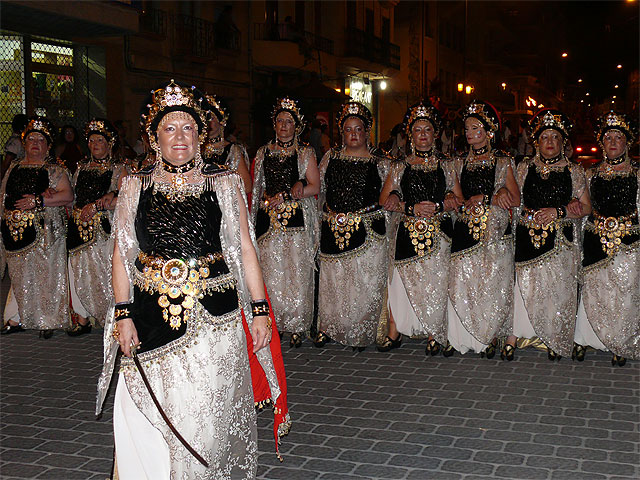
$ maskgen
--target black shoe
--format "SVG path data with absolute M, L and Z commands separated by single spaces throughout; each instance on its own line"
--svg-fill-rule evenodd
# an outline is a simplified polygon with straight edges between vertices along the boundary
M 324 347 L 327 343 L 331 342 L 330 338 L 326 333 L 322 332 L 318 332 L 318 333 L 314 341 L 314 345 L 318 348 L 320 348 Z
M 492 343 L 487 346 L 485 350 L 480 353 L 481 358 L 483 358 L 486 356 L 487 359 L 491 359 L 495 356 L 496 352 L 496 345 Z
M 428 341 L 425 351 L 425 353 L 428 357 L 429 355 L 433 356 L 437 355 L 440 352 L 441 346 L 435 339 L 432 339 Z
M 516 347 L 515 346 L 510 344 L 506 344 L 501 351 L 500 355 L 502 360 L 512 361 L 514 358 L 514 353 L 516 349 Z
M 572 353 L 572 360 L 576 360 L 580 362 L 584 361 L 585 356 L 586 352 L 586 347 L 578 344 L 574 342 L 574 345 Z
M 292 333 L 291 336 L 289 345 L 292 347 L 298 348 L 302 345 L 303 339 L 304 337 L 302 333 Z
M 382 344 L 377 345 L 376 347 L 379 352 L 387 352 L 400 347 L 402 343 L 402 334 L 398 334 L 398 336 L 394 341 L 391 337 L 387 336 Z
M 559 355 L 554 351 L 548 347 L 548 359 L 551 361 L 557 360 L 560 361 L 560 360 L 562 357 L 563 356 Z
M 611 361 L 612 366 L 615 366 L 617 363 L 617 365 L 622 367 L 623 366 L 626 364 L 626 358 L 624 357 L 619 356 L 615 354 L 614 354 Z
M 46 339 L 50 339 L 53 335 L 54 331 L 53 329 L 42 329 L 44 330 L 40 330 L 39 336 L 42 338 Z
M 352 350 L 355 351 L 361 352 L 365 350 L 366 348 L 365 346 L 359 347 L 354 346 L 353 345 Z
M 72 328 L 67 330 L 67 334 L 72 337 L 76 337 L 84 334 L 88 334 L 91 332 L 92 328 L 91 324 L 89 321 L 86 325 L 82 325 L 78 323 Z
M 19 324 L 17 325 L 13 325 L 9 323 L 7 323 L 0 331 L 0 335 L 7 335 L 15 333 L 24 332 L 26 329 L 22 327 L 23 326 Z
M 448 358 L 449 357 L 453 356 L 456 350 L 455 349 L 448 341 L 447 344 L 445 348 L 444 348 L 442 352 L 443 356 Z

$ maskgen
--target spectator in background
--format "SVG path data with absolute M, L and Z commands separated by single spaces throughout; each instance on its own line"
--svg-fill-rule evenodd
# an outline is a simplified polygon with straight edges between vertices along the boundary
M 317 118 L 312 121 L 310 134 L 309 135 L 309 143 L 311 147 L 315 150 L 316 158 L 321 159 L 324 153 L 322 145 L 322 129 L 321 131 L 322 123 Z
M 122 162 L 128 163 L 136 158 L 136 153 L 129 143 L 126 138 L 127 134 L 126 132 L 126 128 L 122 120 L 117 120 L 112 123 L 116 129 L 118 133 L 118 137 L 117 142 L 114 148 L 116 157 L 119 157 Z
M 24 155 L 24 148 L 21 139 L 21 134 L 27 123 L 27 116 L 23 114 L 18 114 L 13 117 L 12 124 L 12 134 L 4 145 L 4 155 L 1 168 L 1 175 L 3 178 L 6 171 L 7 171 L 10 165 L 14 160 L 22 158 Z
M 323 155 L 332 148 L 331 147 L 331 140 L 328 134 L 327 135 L 328 126 L 326 123 L 322 123 L 321 126 L 321 144 L 323 152 Z M 322 157 L 317 157 L 320 158 Z
M 78 163 L 84 156 L 84 154 L 78 143 L 78 134 L 76 128 L 71 125 L 64 125 L 61 130 L 55 152 L 56 157 L 58 157 L 64 160 L 64 164 L 72 175 L 75 171 Z

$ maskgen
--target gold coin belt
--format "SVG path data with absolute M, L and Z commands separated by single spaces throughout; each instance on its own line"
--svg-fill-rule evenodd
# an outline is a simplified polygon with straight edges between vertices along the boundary
M 607 256 L 612 256 L 616 254 L 620 247 L 622 238 L 630 233 L 632 226 L 632 220 L 637 214 L 618 217 L 604 217 L 594 212 L 594 225 L 596 234 L 599 235 L 603 250 Z
M 4 218 L 8 226 L 11 235 L 14 241 L 22 240 L 24 229 L 33 225 L 36 214 L 35 210 L 5 210 L 4 214 Z
M 475 204 L 469 208 L 466 208 L 463 204 L 460 218 L 468 225 L 470 233 L 475 241 L 484 239 L 487 227 L 487 223 L 489 211 L 489 207 L 482 204 Z
M 142 272 L 142 281 L 137 283 L 144 291 L 159 292 L 158 304 L 163 310 L 163 319 L 168 322 L 172 329 L 179 329 L 198 298 L 202 298 L 208 289 L 207 280 L 211 273 L 209 266 L 217 260 L 223 259 L 222 253 L 212 254 L 196 259 L 172 259 L 166 260 L 160 257 L 156 257 L 140 252 L 138 258 L 144 266 Z M 220 292 L 229 288 L 233 285 L 221 285 L 213 289 Z
M 295 215 L 296 211 L 300 206 L 299 201 L 285 201 L 274 207 L 264 206 L 270 218 L 271 225 L 274 229 L 279 230 L 286 231 L 289 219 Z
M 545 244 L 549 234 L 558 228 L 558 221 L 556 220 L 548 224 L 543 225 L 534 220 L 535 211 L 524 206 L 524 215 L 521 219 L 522 223 L 529 229 L 529 234 L 534 248 L 539 249 Z M 537 233 L 538 230 L 543 230 L 539 233 Z
M 407 229 L 416 253 L 420 257 L 430 253 L 434 247 L 434 238 L 439 229 L 440 219 L 438 215 L 428 218 L 418 218 L 405 216 L 404 223 L 405 228 Z
M 78 231 L 83 243 L 87 243 L 93 239 L 95 234 L 95 227 L 100 221 L 101 216 L 103 212 L 98 212 L 90 219 L 86 221 L 82 221 L 80 217 L 81 217 L 82 209 L 74 207 L 73 212 L 73 219 L 78 229 Z

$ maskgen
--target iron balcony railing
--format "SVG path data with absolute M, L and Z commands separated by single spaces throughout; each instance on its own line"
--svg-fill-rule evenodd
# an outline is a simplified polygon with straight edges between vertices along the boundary
M 345 43 L 345 56 L 351 56 L 360 58 L 389 67 L 396 69 L 400 69 L 400 47 L 364 31 L 357 29 L 351 28 L 346 30 Z
M 254 40 L 283 41 L 287 41 L 302 44 L 306 44 L 308 47 L 334 55 L 334 42 L 326 38 L 298 28 L 295 24 L 281 23 L 277 24 L 261 23 L 254 23 Z

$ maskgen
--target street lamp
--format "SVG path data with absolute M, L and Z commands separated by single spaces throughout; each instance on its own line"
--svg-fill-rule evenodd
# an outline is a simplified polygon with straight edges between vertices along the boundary
M 561 58 L 566 58 L 568 57 L 568 53 L 567 52 L 563 52 L 561 56 L 563 57 Z
M 622 69 L 622 65 L 620 64 L 618 64 L 616 68 L 618 69 Z
M 615 90 L 616 89 L 619 88 L 619 85 L 615 84 L 617 85 L 614 85 Z
M 463 83 L 459 83 L 458 82 L 457 87 L 458 92 L 462 92 L 464 89 L 464 85 Z
M 384 80 L 382 80 L 379 85 L 381 90 L 385 90 L 387 87 L 387 82 Z
M 507 85 L 504 81 L 501 85 L 503 90 L 506 90 L 506 87 Z
M 473 89 L 473 87 L 469 85 L 468 85 L 466 86 L 465 87 L 465 92 L 468 96 L 469 95 L 472 93 Z
M 581 79 L 582 78 L 578 79 L 578 83 L 582 83 L 584 81 Z

